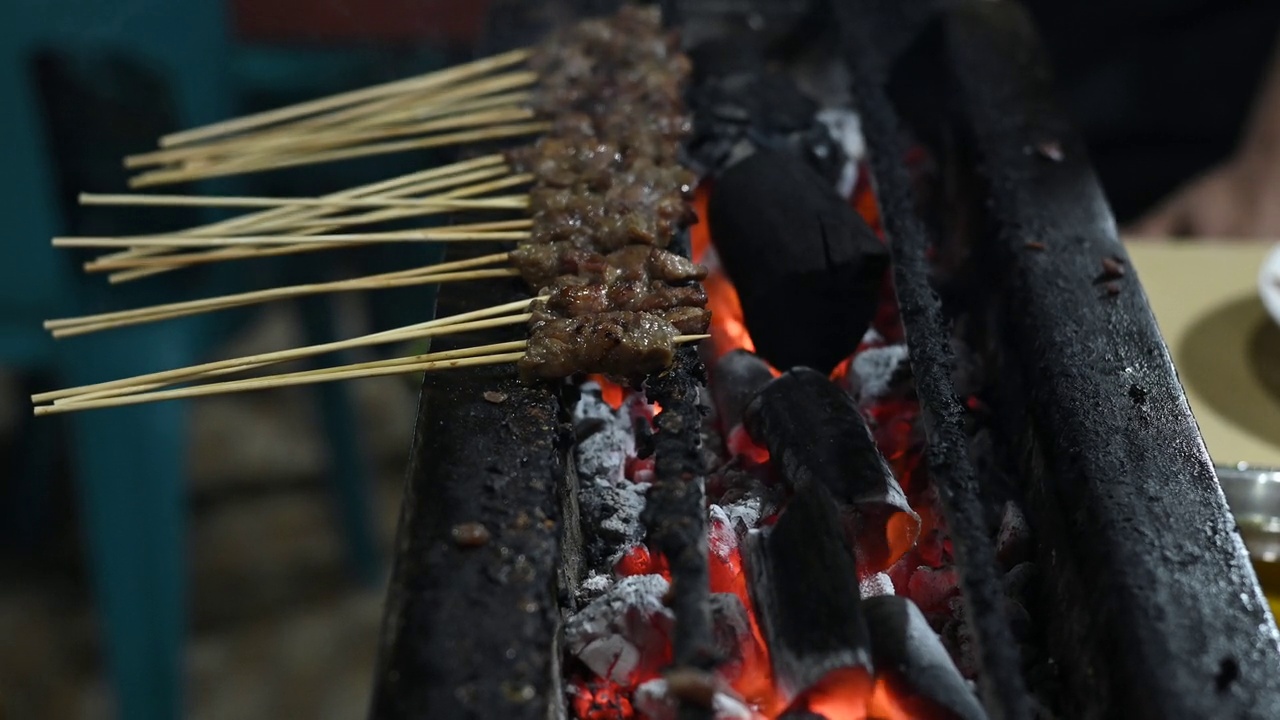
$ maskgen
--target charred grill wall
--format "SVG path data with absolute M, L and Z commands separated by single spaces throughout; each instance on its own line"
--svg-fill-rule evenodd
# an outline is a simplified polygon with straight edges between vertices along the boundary
M 887 136 L 898 137 L 905 126 L 943 163 L 940 182 L 911 211 L 931 219 L 932 243 L 957 283 L 934 282 L 946 314 L 972 330 L 964 337 L 984 358 L 1000 440 L 1023 484 L 1038 537 L 1043 625 L 1059 675 L 1046 689 L 1066 718 L 1263 718 L 1280 716 L 1280 643 L 1169 357 L 1080 140 L 1052 99 L 1052 77 L 1026 14 L 1014 3 L 973 1 L 932 6 L 936 13 L 913 27 L 911 39 L 891 32 L 857 34 L 865 46 L 851 53 L 861 68 L 861 102 L 875 98 L 886 106 L 863 109 L 872 154 Z M 867 25 L 903 19 L 901 8 L 880 0 L 856 0 L 846 11 Z

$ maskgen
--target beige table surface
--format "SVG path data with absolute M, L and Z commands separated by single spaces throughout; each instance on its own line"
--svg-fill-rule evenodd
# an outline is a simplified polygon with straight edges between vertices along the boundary
M 1162 243 L 1131 240 L 1126 244 L 1170 351 L 1213 460 L 1220 465 L 1241 462 L 1280 467 L 1280 328 L 1271 321 L 1258 298 L 1256 282 L 1260 266 L 1273 243 Z

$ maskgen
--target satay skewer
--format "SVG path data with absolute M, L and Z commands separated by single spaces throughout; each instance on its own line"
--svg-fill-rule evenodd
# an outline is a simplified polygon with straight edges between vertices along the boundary
M 522 63 L 531 55 L 528 48 L 511 51 L 426 74 L 329 96 L 293 105 L 220 122 L 167 135 L 159 140 L 160 147 L 169 147 L 191 143 L 271 125 L 389 96 L 436 87 L 443 87 Z
M 395 137 L 422 135 L 466 128 L 500 126 L 505 123 L 534 119 L 535 110 L 515 104 L 505 106 L 481 108 L 470 112 L 431 117 L 429 109 L 425 118 L 406 117 L 400 122 L 366 122 L 349 126 L 322 127 L 309 131 L 282 132 L 263 137 L 252 137 L 210 146 L 196 146 L 156 151 L 125 157 L 125 167 L 130 169 L 174 163 L 198 163 L 202 165 L 219 161 L 229 161 L 237 157 L 251 157 L 312 151 Z
M 368 278 L 274 288 L 183 303 L 172 303 L 168 309 L 142 308 L 123 318 L 72 324 L 51 329 L 51 335 L 56 339 L 71 337 L 141 324 L 156 322 L 268 302 L 326 293 L 380 290 L 519 276 L 519 271 L 513 268 L 498 268 L 433 274 L 407 275 L 392 277 Z
M 36 415 L 129 405 L 151 402 L 345 380 L 432 371 L 464 367 L 518 362 L 524 355 L 523 351 L 510 352 L 498 352 L 461 358 L 425 360 L 430 354 L 388 361 L 375 361 L 313 371 L 304 371 L 265 377 L 207 384 L 190 387 L 142 392 L 136 394 L 101 397 L 37 406 L 34 410 Z M 683 335 L 675 338 L 675 342 L 680 344 L 707 339 L 710 335 Z M 516 341 L 513 345 L 527 344 L 527 341 Z
M 290 167 L 409 151 L 483 142 L 492 140 L 533 135 L 549 130 L 552 123 L 535 120 L 441 134 L 422 138 L 360 145 L 311 153 L 267 153 L 221 162 L 185 165 L 179 168 L 155 170 L 131 177 L 128 184 L 132 188 L 152 187 L 165 184 L 251 173 Z
M 338 351 L 402 341 L 409 339 L 517 324 L 529 319 L 529 313 L 523 312 L 538 298 L 530 298 L 348 339 L 217 361 L 95 384 L 46 392 L 32 396 L 33 402 L 45 402 L 98 390 L 123 387 L 135 384 L 194 377 L 217 370 L 286 362 Z
M 218 383 L 223 386 L 266 378 L 276 378 L 326 375 L 351 369 L 391 367 L 413 362 L 444 360 L 491 355 L 495 353 L 523 350 L 527 347 L 528 340 L 471 347 L 407 357 L 401 357 L 278 374 L 256 378 L 246 378 Z M 70 405 L 105 398 L 131 396 L 171 387 L 194 379 L 203 380 L 256 369 L 266 364 L 256 364 L 236 368 L 213 371 L 199 377 L 169 382 L 164 381 L 126 387 L 94 391 L 53 401 L 53 406 Z
M 219 261 L 283 255 L 348 246 L 340 244 L 326 246 L 301 244 L 292 244 L 279 247 L 261 248 L 221 248 L 206 252 L 168 255 L 176 261 L 161 267 L 141 267 L 114 273 L 107 277 L 113 283 L 128 281 L 192 265 Z M 450 211 L 433 208 L 414 209 L 400 208 L 389 208 L 356 215 L 300 221 L 295 225 L 302 234 L 315 235 L 348 226 L 427 216 Z M 532 177 L 521 173 L 453 190 L 434 196 L 442 198 L 464 198 L 477 196 L 516 185 L 527 184 Z M 96 260 L 85 265 L 85 270 L 90 272 L 106 268 Z M 156 249 L 158 255 L 166 250 Z
M 446 198 L 436 197 L 414 198 L 395 198 L 384 196 L 342 199 L 303 197 L 229 196 L 174 195 L 160 194 L 108 194 L 82 193 L 78 198 L 81 205 L 116 206 L 247 208 L 296 208 L 313 207 L 340 210 L 355 208 L 382 208 L 395 207 L 457 209 L 521 209 L 527 206 L 527 196 L 522 196 L 523 202 L 512 196 L 497 198 Z
M 53 330 L 154 316 L 166 316 L 170 313 L 187 313 L 187 311 L 202 311 L 207 308 L 215 309 L 271 300 L 290 298 L 342 289 L 366 282 L 403 278 L 442 275 L 503 263 L 509 259 L 509 253 L 496 253 L 469 259 L 438 263 L 417 268 L 360 277 L 347 280 L 296 285 L 188 301 L 168 303 L 127 310 L 109 312 L 77 317 L 48 320 L 43 325 L 46 330 Z
M 380 196 L 396 198 L 420 192 L 439 191 L 446 197 L 460 186 L 486 181 L 511 174 L 503 156 L 496 153 L 468 160 L 406 174 L 380 181 L 324 195 L 323 199 L 339 200 Z M 291 221 L 320 217 L 338 211 L 325 207 L 280 207 L 238 216 L 186 229 L 176 234 L 194 236 L 258 232 L 289 227 Z M 162 250 L 152 248 L 126 251 L 105 256 L 99 259 L 113 259 L 161 254 Z

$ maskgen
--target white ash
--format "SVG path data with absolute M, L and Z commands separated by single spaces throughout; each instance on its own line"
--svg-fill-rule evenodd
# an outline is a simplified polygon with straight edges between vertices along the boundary
M 718 505 L 711 505 L 708 510 L 708 544 L 710 551 L 723 561 L 728 561 L 732 553 L 738 546 L 738 538 L 730 517 L 724 508 Z
M 588 601 L 593 600 L 606 592 L 613 583 L 614 579 L 608 575 L 598 573 L 594 570 L 590 570 L 587 575 L 579 584 L 578 597 L 581 601 Z
M 892 388 L 892 383 L 899 369 L 908 359 L 907 345 L 899 343 L 882 347 L 870 348 L 856 355 L 853 359 L 851 366 L 852 375 L 856 377 L 856 385 L 859 403 L 866 404 L 887 396 Z
M 844 151 L 847 159 L 836 186 L 837 192 L 843 197 L 849 197 L 855 189 L 858 177 L 858 167 L 865 154 L 865 142 L 862 134 L 858 115 L 850 109 L 840 108 L 829 108 L 819 111 L 815 116 L 817 120 L 825 125 L 834 139 L 838 142 Z
M 667 681 L 660 678 L 645 682 L 636 688 L 633 698 L 634 707 L 649 720 L 677 720 L 679 704 L 677 699 L 670 694 Z M 723 691 L 716 691 L 712 698 L 713 720 L 753 720 L 756 716 L 753 712 L 743 701 Z
M 674 613 L 663 605 L 662 599 L 668 590 L 669 584 L 661 575 L 639 575 L 621 579 L 598 598 L 570 618 L 565 624 L 564 635 L 566 648 L 596 674 L 619 683 L 626 683 L 643 663 L 661 662 L 661 648 L 674 630 Z
M 729 503 L 711 506 L 719 509 L 729 525 L 736 532 L 740 532 L 758 527 L 765 514 L 765 499 L 761 494 L 749 492 Z
M 625 481 L 624 472 L 626 458 L 636 452 L 633 427 L 629 410 L 626 406 L 616 411 L 601 399 L 601 388 L 596 382 L 588 382 L 581 385 L 582 395 L 573 410 L 573 419 L 575 426 L 594 421 L 605 421 L 602 427 L 577 443 L 574 455 L 579 476 L 600 480 Z
M 885 572 L 881 572 L 869 576 L 859 581 L 860 595 L 864 598 L 886 595 L 894 595 L 895 591 L 893 583 L 889 575 Z
M 649 484 L 633 482 L 625 477 L 626 460 L 636 453 L 634 429 L 635 407 L 631 401 L 616 411 L 600 398 L 600 385 L 588 381 L 581 386 L 582 394 L 573 411 L 574 426 L 586 423 L 604 423 L 576 444 L 575 461 L 580 484 L 579 500 L 582 516 L 588 526 L 587 543 L 612 566 L 626 549 L 643 539 L 644 529 L 639 517 L 645 506 L 645 493 Z

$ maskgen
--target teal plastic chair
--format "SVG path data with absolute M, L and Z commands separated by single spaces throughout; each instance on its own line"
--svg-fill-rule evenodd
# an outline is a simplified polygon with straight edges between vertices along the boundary
M 219 77 L 226 51 L 220 4 L 207 0 L 151 5 L 146 12 L 121 15 L 118 4 L 85 2 L 14 3 L 0 13 L 0 142 L 5 143 L 6 167 L 0 174 L 0 211 L 9 233 L 7 262 L 0 265 L 0 363 L 44 379 L 48 387 L 83 384 L 199 362 L 235 318 L 234 313 L 149 325 L 52 343 L 40 328 L 41 320 L 174 299 L 172 291 L 201 283 L 205 294 L 235 290 L 232 286 L 213 287 L 217 277 L 175 274 L 172 281 L 112 287 L 80 276 L 74 256 L 50 249 L 46 240 L 55 233 L 104 234 L 147 232 L 190 224 L 168 216 L 160 229 L 145 224 L 163 217 L 151 212 L 100 212 L 74 206 L 78 190 L 112 191 L 102 168 L 119 173 L 119 158 L 137 133 L 149 142 L 180 116 L 184 125 L 226 115 Z M 186 621 L 186 450 L 189 406 L 183 403 L 163 403 L 91 412 L 30 422 L 25 444 L 31 481 L 22 485 L 14 515 L 37 526 L 57 432 L 66 432 L 109 675 L 119 718 L 166 720 L 183 716 L 183 651 Z M 332 456 L 330 478 L 353 569 L 363 581 L 375 582 L 380 573 L 372 524 L 367 470 L 345 386 L 325 384 L 319 394 L 324 430 Z M 129 80 L 162 89 L 135 112 L 136 123 L 104 127 L 115 83 Z M 32 73 L 31 60 L 42 45 L 77 49 L 63 55 L 71 87 L 37 93 L 50 67 Z M 312 343 L 334 338 L 322 300 L 303 307 Z M 118 47 L 135 38 L 138 44 L 122 53 L 100 52 L 83 46 Z M 68 102 L 75 110 L 51 108 L 50 102 Z

